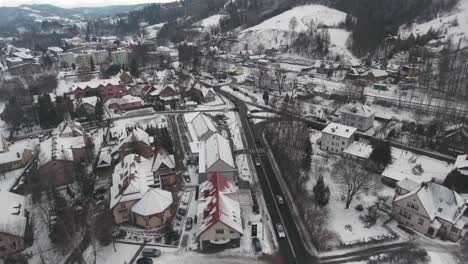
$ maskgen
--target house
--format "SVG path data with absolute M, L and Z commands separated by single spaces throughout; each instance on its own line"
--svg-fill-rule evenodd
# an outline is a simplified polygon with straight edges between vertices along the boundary
M 456 170 L 461 174 L 465 176 L 468 176 L 468 156 L 466 153 L 465 155 L 461 155 L 457 156 L 457 158 L 454 164 L 454 170 Z
M 121 82 L 125 84 L 129 84 L 129 83 L 133 82 L 133 79 L 129 73 L 130 72 L 125 71 L 121 71 L 120 75 L 119 77 Z
M 114 147 L 112 151 L 112 156 L 114 159 L 123 160 L 123 158 L 130 154 L 137 154 L 142 156 L 148 159 L 152 157 L 152 151 L 153 149 L 151 145 L 155 139 L 149 136 L 144 130 L 138 127 L 133 128 L 127 128 L 125 134 L 121 136 L 118 143 Z
M 28 148 L 24 148 L 22 152 L 18 151 L 17 152 L 11 151 L 0 153 L 0 172 L 5 172 L 25 167 L 33 157 L 32 153 L 32 149 Z
M 149 88 L 147 92 L 148 97 L 153 101 L 160 101 L 166 104 L 176 101 L 179 101 L 179 93 L 177 89 L 174 85 L 175 84 L 161 84 L 163 85 L 159 85 Z
M 368 105 L 358 102 L 357 102 L 347 104 L 340 108 L 341 116 L 339 122 L 345 125 L 357 128 L 360 131 L 366 131 L 373 127 L 374 123 L 375 114 Z
M 125 157 L 122 161 L 115 166 L 112 178 L 112 185 L 110 191 L 110 207 L 116 224 L 131 223 L 146 229 L 160 229 L 172 220 L 174 215 L 173 198 L 171 193 L 157 188 L 153 188 L 155 181 L 151 169 L 152 162 L 138 155 L 130 154 Z
M 100 100 L 97 96 L 89 96 L 91 97 L 87 97 L 77 98 L 77 99 L 73 101 L 74 109 L 75 113 L 76 113 L 81 116 L 92 116 L 95 114 L 97 102 Z
M 468 152 L 468 129 L 466 124 L 458 124 L 456 125 L 448 126 L 435 137 L 438 143 L 438 150 L 443 153 L 448 154 L 455 154 L 460 155 Z
M 52 131 L 52 137 L 40 143 L 38 158 L 38 171 L 36 175 L 38 178 L 46 184 L 50 184 L 56 186 L 62 186 L 74 182 L 75 164 L 83 162 L 87 160 L 88 154 L 86 146 L 88 145 L 88 138 L 80 124 L 70 120 L 64 120 L 57 128 Z
M 213 89 L 211 88 L 207 88 L 201 84 L 200 84 L 198 80 L 193 80 L 193 79 L 189 81 L 187 90 L 186 91 L 187 95 L 188 95 L 195 101 L 200 103 L 203 102 L 205 103 L 213 101 L 216 99 L 216 95 Z
M 191 141 L 204 141 L 210 137 L 214 134 L 218 132 L 215 124 L 211 118 L 207 114 L 198 112 L 194 113 L 184 114 L 184 118 L 188 128 L 191 139 Z
M 410 227 L 415 230 L 432 238 L 439 237 L 456 242 L 464 235 L 462 231 L 466 224 L 461 218 L 467 207 L 466 203 L 458 193 L 442 185 L 432 182 L 424 182 L 420 184 L 410 180 L 406 179 L 399 182 L 395 194 L 393 205 L 392 214 L 399 223 Z
M 410 78 L 414 78 L 418 76 L 420 72 L 420 69 L 418 65 L 401 65 L 399 71 L 400 75 L 404 77 Z
M 388 78 L 389 77 L 388 73 L 384 70 L 376 69 L 371 69 L 368 73 L 368 77 L 367 75 L 368 80 L 369 80 L 373 82 L 377 82 L 382 81 Z
M 0 216 L 0 257 L 3 257 L 15 254 L 21 251 L 25 248 L 25 235 L 28 224 L 28 214 L 25 208 L 26 204 L 26 200 L 24 196 L 5 191 L 0 191 L 0 210 L 2 213 Z
M 152 171 L 155 177 L 160 179 L 161 184 L 161 188 L 165 188 L 172 185 L 176 184 L 177 180 L 176 175 L 176 167 L 175 158 L 173 154 L 169 154 L 164 148 L 160 147 L 157 152 L 153 160 Z
M 96 166 L 98 169 L 102 169 L 111 167 L 112 163 L 112 149 L 109 147 L 104 147 L 102 148 L 101 148 Z
M 108 80 L 92 80 L 88 82 L 77 83 L 73 84 L 70 88 L 70 92 L 67 94 L 73 94 L 75 99 L 85 97 L 95 96 L 99 95 L 100 98 L 105 102 L 112 98 L 119 98 L 123 96 L 128 94 L 128 92 L 125 84 L 120 83 L 117 79 L 113 78 Z
M 199 227 L 196 236 L 199 242 L 199 248 L 202 250 L 208 250 L 212 246 L 218 247 L 223 244 L 227 247 L 240 247 L 240 239 L 243 234 L 243 228 L 241 216 L 241 210 L 240 205 L 236 198 L 236 194 L 238 190 L 234 183 L 220 173 L 213 173 L 207 180 L 200 185 L 199 198 L 197 210 L 197 216 Z
M 105 103 L 106 107 L 110 109 L 114 109 L 127 110 L 137 108 L 144 106 L 144 101 L 140 97 L 134 96 L 128 94 L 118 98 L 111 98 Z
M 336 123 L 331 123 L 322 130 L 321 149 L 327 151 L 334 153 L 342 153 L 354 140 L 354 136 L 356 128 Z
M 371 154 L 373 149 L 371 145 L 366 141 L 353 141 L 348 147 L 344 149 L 343 154 L 344 157 L 352 159 L 360 162 L 364 162 L 368 160 Z
M 229 141 L 218 133 L 216 133 L 201 143 L 199 151 L 199 165 L 198 169 L 199 177 L 200 181 L 204 181 L 207 177 L 209 175 L 216 172 L 222 173 L 223 175 L 231 180 L 235 181 L 237 174 L 237 170 L 235 166 Z
M 128 61 L 129 63 L 128 57 L 128 53 L 126 50 L 120 49 L 119 50 L 113 51 L 111 53 L 111 57 L 112 63 L 117 65 L 124 66 L 128 66 Z

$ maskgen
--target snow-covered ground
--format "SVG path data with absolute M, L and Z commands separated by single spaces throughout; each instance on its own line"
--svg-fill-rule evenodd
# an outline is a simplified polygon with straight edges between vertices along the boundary
M 210 29 L 210 28 L 219 26 L 219 22 L 223 16 L 224 15 L 218 14 L 217 14 L 206 18 L 194 24 L 200 26 L 203 30 L 204 31 L 209 31 Z
M 150 39 L 153 39 L 157 37 L 157 35 L 161 29 L 166 23 L 158 23 L 160 24 L 156 24 L 145 27 L 146 35 L 147 33 L 146 37 Z
M 452 38 L 453 43 L 457 44 L 461 38 L 463 46 L 468 45 L 467 31 L 468 25 L 468 1 L 464 0 L 461 0 L 455 9 L 447 13 L 441 15 L 433 20 L 418 24 L 414 23 L 408 27 L 409 26 L 402 26 L 400 29 L 400 35 L 404 37 L 408 37 L 412 32 L 415 36 L 420 35 L 427 33 L 431 28 L 434 30 L 440 31 L 443 38 L 445 40 Z

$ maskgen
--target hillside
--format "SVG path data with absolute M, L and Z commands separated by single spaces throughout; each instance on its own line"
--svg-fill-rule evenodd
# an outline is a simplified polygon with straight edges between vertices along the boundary
M 440 16 L 432 20 L 422 23 L 414 23 L 409 26 L 402 26 L 400 29 L 400 35 L 403 37 L 408 37 L 412 33 L 416 36 L 425 34 L 432 28 L 440 33 L 442 40 L 446 41 L 450 38 L 452 38 L 452 42 L 456 44 L 461 38 L 463 46 L 468 46 L 468 1 L 464 0 L 459 2 L 459 4 L 454 9 L 449 12 L 442 13 Z
M 265 48 L 278 48 L 288 45 L 292 42 L 292 32 L 290 28 L 290 21 L 294 16 L 297 21 L 297 25 L 294 30 L 295 35 L 308 29 L 311 20 L 319 32 L 322 28 L 327 27 L 330 35 L 330 50 L 332 53 L 339 54 L 346 57 L 352 57 L 352 54 L 347 50 L 346 45 L 347 40 L 351 33 L 343 29 L 337 28 L 338 24 L 346 19 L 346 13 L 325 6 L 312 4 L 293 8 L 252 27 L 246 29 L 241 32 L 239 36 L 239 42 L 234 48 L 234 50 L 242 50 L 248 44 L 249 49 L 256 49 L 260 44 Z

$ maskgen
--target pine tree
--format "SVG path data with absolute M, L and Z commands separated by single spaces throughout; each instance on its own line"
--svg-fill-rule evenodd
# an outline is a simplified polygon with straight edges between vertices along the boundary
M 96 70 L 95 65 L 93 58 L 90 58 L 90 70 L 93 72 Z
M 265 105 L 268 105 L 269 100 L 269 96 L 268 91 L 265 90 L 264 94 L 263 95 L 263 99 L 265 103 Z
M 327 205 L 329 201 L 330 195 L 330 190 L 328 186 L 324 183 L 323 176 L 320 175 L 319 179 L 317 180 L 316 184 L 313 189 L 314 197 L 317 204 L 321 207 L 323 207 Z
M 130 72 L 133 77 L 139 77 L 140 73 L 139 71 L 137 62 L 135 58 L 134 57 L 131 61 L 130 66 Z
M 389 164 L 392 162 L 392 158 L 391 147 L 389 143 L 387 142 L 377 142 L 374 147 L 372 152 L 369 158 L 378 165 L 383 167 L 384 168 Z
M 102 101 L 99 98 L 98 100 L 95 107 L 95 112 L 96 120 L 101 121 L 102 121 L 104 113 L 104 109 Z
M 312 145 L 310 141 L 311 140 L 306 140 L 305 145 L 304 152 L 302 160 L 302 166 L 303 170 L 307 172 L 308 171 L 310 170 L 312 159 L 311 161 L 312 149 Z

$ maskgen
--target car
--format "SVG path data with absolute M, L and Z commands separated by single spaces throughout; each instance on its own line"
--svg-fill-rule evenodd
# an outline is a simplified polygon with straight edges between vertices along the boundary
M 262 247 L 260 241 L 257 237 L 253 237 L 252 240 L 252 244 L 255 251 L 256 252 L 260 252 L 262 251 Z
M 143 258 L 139 258 L 136 262 L 138 264 L 153 264 L 153 260 L 151 258 L 145 257 L 141 257 Z
M 278 235 L 279 238 L 285 238 L 286 236 L 283 225 L 281 223 L 277 223 L 276 226 L 276 228 Z
M 260 166 L 261 165 L 260 158 L 256 157 L 258 158 L 255 158 L 255 164 L 256 166 Z
M 161 251 L 159 249 L 146 247 L 146 248 L 143 249 L 141 254 L 143 257 L 147 257 L 149 258 L 153 257 L 157 257 L 161 256 Z
M 186 223 L 186 229 L 187 231 L 192 229 L 193 225 L 193 219 L 192 217 L 188 217 Z
M 282 196 L 280 195 L 276 195 L 276 198 L 279 204 L 284 204 L 284 200 Z

